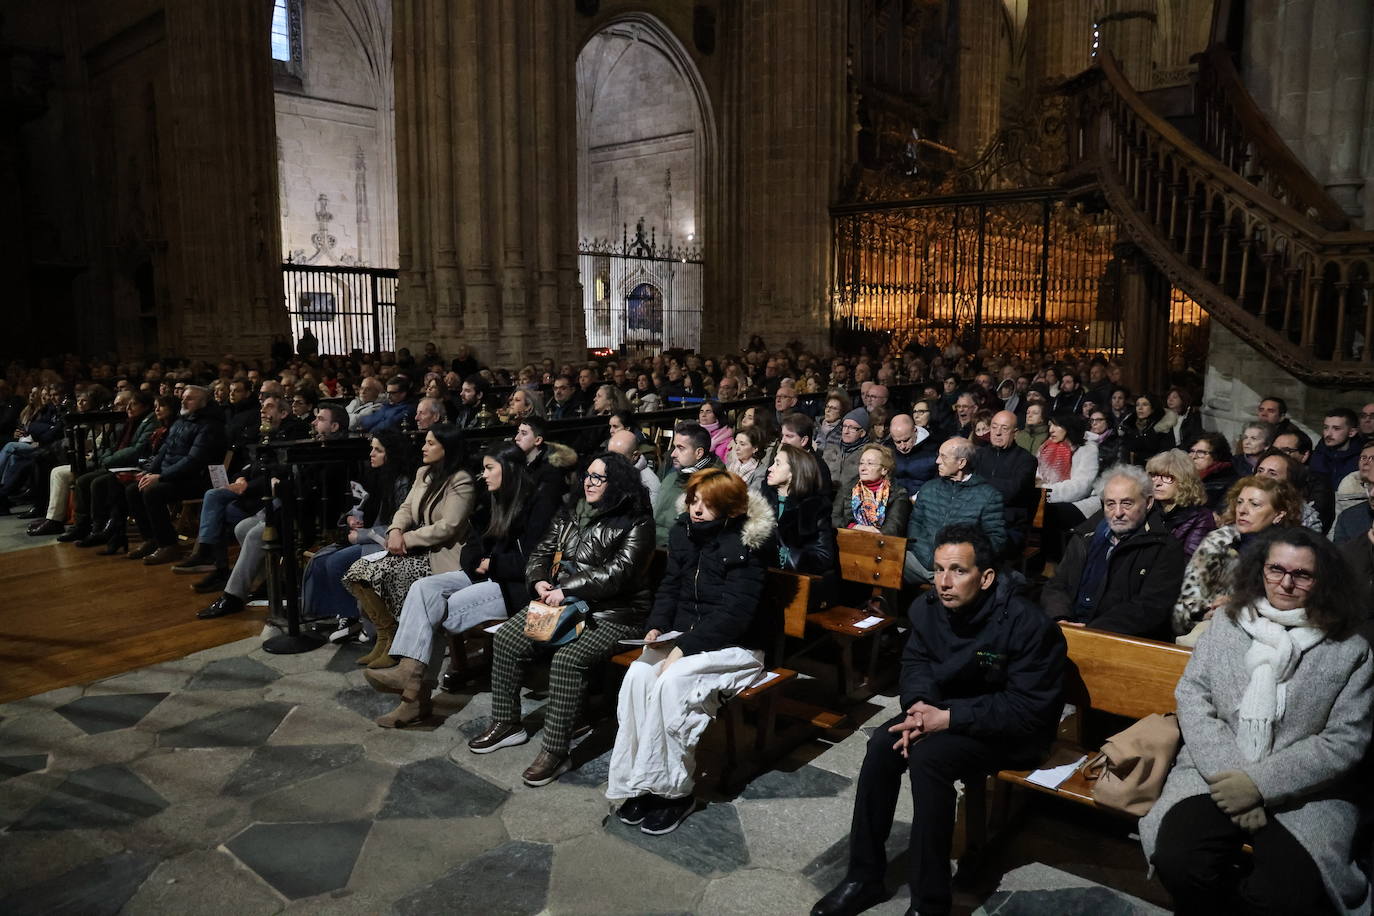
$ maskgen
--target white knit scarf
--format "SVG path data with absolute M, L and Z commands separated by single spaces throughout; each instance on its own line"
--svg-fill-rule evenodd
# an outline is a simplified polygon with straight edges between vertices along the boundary
M 1284 715 L 1287 683 L 1304 653 L 1324 638 L 1324 631 L 1309 624 L 1304 608 L 1283 611 L 1276 609 L 1264 598 L 1259 598 L 1255 604 L 1242 610 L 1238 617 L 1239 626 L 1253 639 L 1245 655 L 1245 665 L 1251 674 L 1239 705 L 1238 745 L 1248 761 L 1258 761 L 1272 750 L 1274 726 Z

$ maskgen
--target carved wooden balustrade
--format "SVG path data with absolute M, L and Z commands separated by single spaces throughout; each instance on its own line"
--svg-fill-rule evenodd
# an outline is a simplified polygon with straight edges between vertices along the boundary
M 1314 182 L 1305 184 L 1269 145 L 1257 142 L 1254 133 L 1238 129 L 1236 120 L 1213 113 L 1206 135 L 1236 166 L 1235 170 L 1187 138 L 1142 102 L 1109 54 L 1102 54 L 1096 67 L 1066 85 L 1071 101 L 1070 174 L 1090 170 L 1122 226 L 1160 271 L 1238 336 L 1310 385 L 1359 388 L 1374 383 L 1374 233 L 1327 228 L 1334 215 L 1320 203 L 1326 193 Z

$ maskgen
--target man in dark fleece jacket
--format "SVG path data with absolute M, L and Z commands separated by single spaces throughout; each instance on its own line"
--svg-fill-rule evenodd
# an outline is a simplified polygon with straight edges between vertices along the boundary
M 1005 768 L 1034 767 L 1049 750 L 1059 718 L 1067 649 L 1061 631 L 1030 601 L 1020 595 L 1021 577 L 995 570 L 992 544 L 975 525 L 959 524 L 946 527 L 936 537 L 933 589 L 910 606 L 911 629 L 901 668 L 901 712 L 872 734 L 860 774 L 851 829 L 849 866 L 845 879 L 813 907 L 813 916 L 859 913 L 885 899 L 886 840 L 891 828 L 903 771 L 909 772 L 915 806 L 908 855 L 912 908 L 923 914 L 947 914 L 951 910 L 950 855 L 956 808 L 955 781 Z

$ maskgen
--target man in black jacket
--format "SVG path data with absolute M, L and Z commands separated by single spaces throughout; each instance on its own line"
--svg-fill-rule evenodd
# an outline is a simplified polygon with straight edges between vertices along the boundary
M 1030 453 L 1016 444 L 1017 420 L 1014 412 L 1002 410 L 991 418 L 989 444 L 975 451 L 971 469 L 1002 494 L 1008 541 L 1006 553 L 1012 557 L 1019 555 L 1026 539 L 1028 529 L 1040 495 L 1035 485 L 1037 461 Z
M 1186 562 L 1181 542 L 1171 535 L 1159 512 L 1154 509 L 1152 483 L 1144 471 L 1132 465 L 1117 465 L 1104 472 L 1098 483 L 1103 509 L 1075 529 L 1054 577 L 1046 584 L 1040 600 L 1050 617 L 1078 625 L 1130 635 L 1167 640 L 1172 638 L 1170 615 L 1181 589 Z
M 1021 577 L 995 570 L 993 546 L 975 525 L 950 525 L 939 532 L 934 557 L 934 588 L 912 604 L 909 614 L 912 626 L 901 665 L 901 712 L 872 734 L 860 774 L 850 836 L 850 860 L 845 880 L 812 907 L 813 916 L 855 915 L 885 899 L 886 840 L 892 826 L 903 770 L 909 773 L 915 806 L 909 850 L 912 909 L 924 914 L 944 914 L 951 911 L 950 856 L 956 809 L 955 781 L 1005 768 L 1034 767 L 1050 749 L 1062 707 L 1061 690 L 1067 651 L 1061 631 L 1031 602 L 1020 595 Z
M 181 416 L 175 421 L 162 445 L 145 472 L 125 488 L 130 513 L 136 522 L 145 543 L 129 556 L 133 559 L 142 558 L 146 565 L 157 565 L 178 559 L 177 535 L 170 514 L 170 502 L 195 498 L 203 494 L 209 485 L 208 465 L 223 461 L 226 449 L 225 431 L 219 411 L 209 408 L 209 391 L 203 387 L 187 386 L 183 392 Z

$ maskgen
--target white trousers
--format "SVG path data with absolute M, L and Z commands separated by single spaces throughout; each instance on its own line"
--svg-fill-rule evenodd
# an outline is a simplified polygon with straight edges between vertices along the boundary
M 679 798 L 692 793 L 696 744 L 719 708 L 722 694 L 735 695 L 754 681 L 763 670 L 762 653 L 734 647 L 682 657 L 660 675 L 666 652 L 646 646 L 641 656 L 628 667 L 618 699 L 619 727 L 610 763 L 607 798 L 620 799 L 651 793 L 667 798 Z
M 65 523 L 67 516 L 67 503 L 74 477 L 72 466 L 68 464 L 55 467 L 50 471 L 50 497 L 45 518 Z

